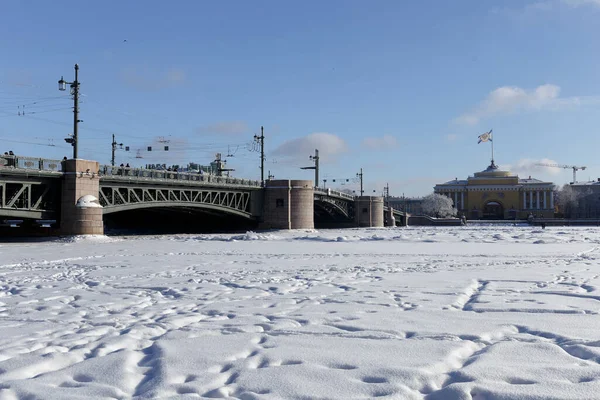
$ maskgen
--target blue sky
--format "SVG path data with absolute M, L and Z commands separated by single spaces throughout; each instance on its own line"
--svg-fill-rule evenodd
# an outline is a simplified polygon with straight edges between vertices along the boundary
M 12 0 L 3 3 L 0 31 L 0 140 L 4 149 L 23 155 L 61 158 L 73 151 L 62 139 L 72 132 L 72 99 L 57 89 L 57 79 L 73 80 L 73 64 L 80 63 L 81 100 L 80 157 L 109 163 L 112 134 L 132 151 L 117 150 L 117 160 L 134 166 L 157 162 L 185 164 L 190 161 L 206 164 L 220 151 L 237 177 L 259 178 L 259 154 L 250 150 L 253 137 L 265 126 L 266 168 L 277 178 L 313 179 L 312 172 L 298 169 L 312 164 L 308 157 L 318 148 L 321 156 L 321 179 L 351 179 L 340 189 L 357 189 L 356 174 L 363 167 L 366 192 L 380 193 L 387 182 L 392 195 L 420 196 L 430 193 L 434 184 L 465 177 L 489 165 L 490 143 L 477 145 L 477 136 L 493 127 L 496 163 L 513 171 L 562 184 L 571 180 L 572 170 L 534 166 L 539 162 L 587 166 L 577 180 L 600 178 L 600 166 L 596 158 L 600 120 L 600 51 L 600 0 L 494 1 L 365 1 L 343 0 L 290 2 L 274 1 L 188 1 L 98 2 Z M 169 152 L 159 151 L 162 140 L 169 141 Z

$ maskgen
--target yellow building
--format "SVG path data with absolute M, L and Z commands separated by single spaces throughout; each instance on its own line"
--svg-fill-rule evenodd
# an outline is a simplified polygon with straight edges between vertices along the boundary
M 434 192 L 451 198 L 460 215 L 464 215 L 470 219 L 526 219 L 530 214 L 539 217 L 552 218 L 554 213 L 553 183 L 541 181 L 530 177 L 522 179 L 508 171 L 500 171 L 493 161 L 488 168 L 464 180 L 457 179 L 434 186 Z

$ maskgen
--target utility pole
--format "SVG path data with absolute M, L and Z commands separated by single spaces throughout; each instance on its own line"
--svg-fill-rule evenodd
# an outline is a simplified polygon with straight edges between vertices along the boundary
M 318 187 L 319 179 L 319 153 L 318 149 L 315 149 L 315 155 L 309 157 L 314 161 L 315 165 L 315 187 Z
M 387 205 L 389 206 L 389 183 L 386 183 L 386 186 L 384 188 L 384 199 Z
M 112 150 L 111 165 L 114 166 L 115 164 L 115 152 L 118 146 L 122 147 L 123 145 L 123 143 L 117 143 L 115 140 L 115 136 L 116 135 L 112 134 Z
M 261 136 L 254 135 L 254 140 L 260 144 L 261 158 L 261 163 L 260 167 L 261 171 L 261 186 L 265 187 L 264 186 L 264 163 L 265 159 L 264 152 L 264 129 L 262 125 L 261 128 Z
M 363 170 L 361 167 L 360 172 L 355 175 L 360 178 L 360 196 L 363 196 L 364 191 L 363 188 Z
M 315 171 L 315 188 L 318 188 L 319 182 L 319 153 L 318 149 L 315 149 L 315 155 L 313 156 L 309 156 L 309 159 L 314 161 L 315 165 L 310 167 L 302 167 L 300 168 L 306 170 L 310 169 L 314 169 Z
M 73 138 L 68 138 L 64 140 L 68 143 L 71 143 L 73 147 L 73 158 L 76 159 L 78 158 L 78 123 L 83 121 L 78 119 L 78 104 L 79 88 L 78 73 L 79 67 L 76 63 L 74 67 L 75 71 L 75 80 L 72 82 L 68 82 L 64 81 L 63 76 L 58 82 L 59 86 L 59 90 L 63 91 L 66 90 L 66 84 L 69 84 L 71 89 L 71 94 L 73 95 L 74 103 L 74 117 Z
M 274 175 L 271 174 L 270 169 L 268 172 L 268 180 L 270 180 L 274 179 Z
M 74 98 L 74 138 L 73 136 L 74 142 L 74 159 L 78 159 L 78 121 L 79 123 L 78 114 L 79 110 L 78 109 L 78 98 L 79 90 L 78 73 L 79 67 L 77 63 L 74 67 L 75 69 L 75 80 L 71 86 Z

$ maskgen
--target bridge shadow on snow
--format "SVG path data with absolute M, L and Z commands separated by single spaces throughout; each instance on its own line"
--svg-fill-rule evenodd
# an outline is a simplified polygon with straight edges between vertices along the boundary
M 158 208 L 152 209 L 131 210 L 104 215 L 105 235 L 167 234 L 184 233 L 219 233 L 244 232 L 257 229 L 257 222 L 239 216 L 197 209 L 173 208 L 165 209 Z

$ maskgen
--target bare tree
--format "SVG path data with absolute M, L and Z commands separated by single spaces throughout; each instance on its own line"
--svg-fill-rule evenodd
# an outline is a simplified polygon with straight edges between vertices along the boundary
M 556 187 L 555 194 L 555 204 L 557 205 L 558 209 L 565 217 L 569 218 L 573 214 L 573 210 L 577 208 L 578 202 L 578 194 L 569 184 L 565 184 L 562 188 Z
M 580 212 L 580 204 L 584 197 L 592 193 L 588 188 L 584 188 L 574 189 L 571 184 L 566 184 L 561 188 L 556 187 L 554 192 L 555 198 L 555 204 L 558 206 L 559 212 L 563 214 L 565 218 L 576 218 Z
M 434 217 L 441 218 L 451 217 L 456 216 L 457 210 L 453 206 L 453 200 L 446 196 L 434 193 L 423 198 L 422 207 L 423 212 L 427 215 Z

